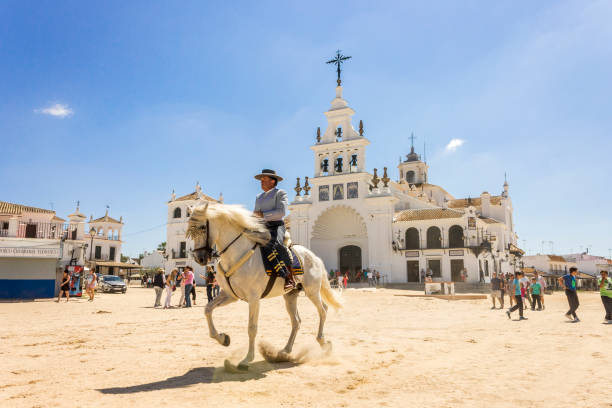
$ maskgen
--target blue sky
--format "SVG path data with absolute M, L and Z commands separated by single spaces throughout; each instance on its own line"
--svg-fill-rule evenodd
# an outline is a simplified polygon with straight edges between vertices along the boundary
M 134 255 L 165 240 L 166 203 L 173 188 L 180 195 L 192 192 L 197 180 L 209 196 L 223 192 L 226 201 L 251 206 L 259 188 L 252 176 L 264 167 L 274 168 L 289 180 L 283 186 L 291 191 L 296 177 L 312 176 L 312 145 L 317 126 L 326 127 L 324 113 L 334 96 L 335 73 L 325 62 L 339 48 L 352 57 L 343 74 L 344 96 L 364 124 L 370 144 L 367 160 L 368 169 L 389 167 L 395 179 L 398 157 L 409 152 L 409 133 L 414 132 L 419 153 L 425 140 L 431 182 L 442 186 L 456 197 L 477 196 L 484 190 L 499 195 L 507 171 L 520 245 L 534 252 L 542 249 L 562 253 L 591 247 L 591 252 L 607 256 L 612 245 L 610 136 L 612 132 L 611 98 L 612 92 L 612 3 L 605 1 L 275 2 L 125 1 L 4 1 L 0 6 L 0 200 L 54 209 L 63 217 L 72 211 L 78 199 L 84 213 L 100 217 L 108 204 L 112 216 L 125 218 L 123 253 Z M 444 149 L 453 138 L 465 141 L 453 151 Z

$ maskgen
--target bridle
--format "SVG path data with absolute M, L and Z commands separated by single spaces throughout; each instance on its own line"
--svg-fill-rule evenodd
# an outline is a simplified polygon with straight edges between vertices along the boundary
M 192 252 L 193 253 L 197 251 L 205 251 L 206 258 L 219 258 L 244 234 L 245 230 L 244 230 L 229 243 L 224 249 L 219 252 L 215 249 L 210 246 L 209 233 L 210 228 L 209 227 L 209 221 L 207 218 L 206 222 L 206 226 L 202 225 L 200 229 L 206 229 L 206 240 L 204 246 L 193 249 Z

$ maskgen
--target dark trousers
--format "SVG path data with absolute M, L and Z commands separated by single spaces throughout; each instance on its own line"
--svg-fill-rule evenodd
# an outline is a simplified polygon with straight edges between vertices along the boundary
M 510 309 L 509 310 L 510 313 L 518 309 L 520 317 L 523 317 L 523 305 L 522 296 L 520 295 L 515 295 L 516 304 Z
M 535 310 L 536 304 L 537 303 L 538 310 L 540 310 L 542 309 L 541 300 L 541 295 L 537 294 L 533 294 L 531 295 L 532 297 L 531 310 Z
M 576 310 L 577 310 L 579 306 L 579 302 L 578 297 L 576 291 L 575 291 L 567 289 L 566 288 L 565 293 L 567 297 L 569 305 L 570 308 L 566 314 L 568 315 L 572 315 L 575 319 L 577 319 Z
M 606 313 L 605 319 L 608 320 L 612 320 L 612 297 L 602 296 L 601 297 Z
M 185 287 L 185 307 L 191 307 L 191 300 L 190 295 L 191 289 L 193 285 L 191 284 L 186 284 Z
M 191 289 L 191 295 L 194 303 L 195 303 L 196 297 L 196 288 L 194 284 Z
M 213 299 L 212 291 L 213 289 L 213 285 L 211 284 L 207 284 L 206 286 L 206 290 L 208 302 L 211 302 Z

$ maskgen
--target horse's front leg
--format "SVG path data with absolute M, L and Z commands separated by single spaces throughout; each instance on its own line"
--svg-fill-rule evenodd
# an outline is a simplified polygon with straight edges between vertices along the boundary
M 222 333 L 218 333 L 214 325 L 212 318 L 212 313 L 214 309 L 218 307 L 227 305 L 236 301 L 236 299 L 227 294 L 225 291 L 221 291 L 219 295 L 206 305 L 205 310 L 205 315 L 207 319 L 209 330 L 209 336 L 215 339 L 222 345 L 227 347 L 230 343 L 230 339 L 229 335 Z
M 259 298 L 249 300 L 249 323 L 248 328 L 249 342 L 249 346 L 248 351 L 246 356 L 239 364 L 239 368 L 244 369 L 248 369 L 248 364 L 254 360 L 255 344 L 255 339 L 257 332 L 258 324 L 258 320 L 260 300 Z

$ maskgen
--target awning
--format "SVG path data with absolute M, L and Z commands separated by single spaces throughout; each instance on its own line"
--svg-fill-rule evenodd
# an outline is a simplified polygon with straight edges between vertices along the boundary
M 523 250 L 514 245 L 515 244 L 510 243 L 508 247 L 509 252 L 514 255 L 520 256 L 522 257 L 525 253 Z
M 98 266 L 113 267 L 117 267 L 123 269 L 142 269 L 142 266 L 122 262 L 106 261 L 94 261 L 95 265 Z

